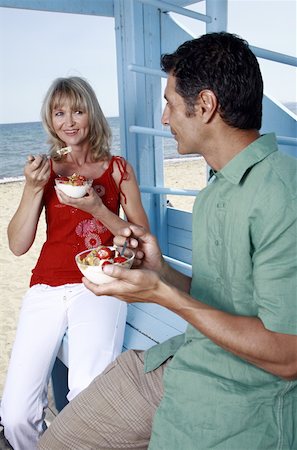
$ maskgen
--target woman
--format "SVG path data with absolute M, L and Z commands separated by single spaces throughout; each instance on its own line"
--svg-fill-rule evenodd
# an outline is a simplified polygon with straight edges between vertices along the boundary
M 25 170 L 25 185 L 20 204 L 8 227 L 9 247 L 16 256 L 27 252 L 33 243 L 41 213 L 44 207 L 47 226 L 47 236 L 31 278 L 29 290 L 24 297 L 1 406 L 1 420 L 5 430 L 5 436 L 15 450 L 34 450 L 39 437 L 45 428 L 44 411 L 47 405 L 47 387 L 54 362 L 64 334 L 67 329 L 69 346 L 69 401 L 75 396 L 121 352 L 126 318 L 126 304 L 115 298 L 99 298 L 85 288 L 81 281 L 82 276 L 77 267 L 74 258 L 77 253 L 102 244 L 111 245 L 115 235 L 125 222 L 119 217 L 120 205 L 129 221 L 149 228 L 147 217 L 141 203 L 140 193 L 132 167 L 123 158 L 111 156 L 109 144 L 110 130 L 91 86 L 84 80 L 78 77 L 56 79 L 49 89 L 42 107 L 42 121 L 49 135 L 50 157 L 29 155 Z M 94 181 L 85 197 L 78 199 L 70 198 L 55 187 L 55 178 L 59 176 L 68 177 L 76 173 Z M 65 155 L 59 151 L 66 146 L 72 150 Z

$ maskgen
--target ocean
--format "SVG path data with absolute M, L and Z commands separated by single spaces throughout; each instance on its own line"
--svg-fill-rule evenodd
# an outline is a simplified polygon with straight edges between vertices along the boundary
M 30 122 L 28 123 L 0 124 L 0 183 L 4 183 L 10 181 L 15 181 L 23 178 L 23 170 L 26 160 L 28 154 L 48 153 L 47 136 L 42 126 L 41 122 Z M 119 117 L 109 117 L 107 119 L 112 131 L 112 142 L 111 151 L 113 155 L 121 155 L 119 124 Z M 176 146 L 176 142 L 170 138 L 164 138 L 164 160 L 169 159 L 194 158 L 191 155 L 181 156 L 177 153 Z M 297 114 L 297 102 L 289 102 L 284 105 L 294 113 Z
M 29 123 L 0 124 L 0 183 L 11 181 L 15 181 L 23 178 L 23 171 L 27 155 L 30 154 L 48 153 L 47 136 L 41 122 L 31 122 Z M 115 155 L 120 155 L 121 151 L 120 144 L 119 117 L 111 117 L 107 119 L 112 131 L 112 143 L 111 152 Z M 164 141 L 164 159 L 179 158 L 176 148 L 176 143 L 173 139 L 167 138 Z

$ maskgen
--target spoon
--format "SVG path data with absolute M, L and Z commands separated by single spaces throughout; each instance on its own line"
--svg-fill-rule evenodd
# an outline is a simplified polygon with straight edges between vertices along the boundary
M 120 256 L 123 256 L 127 246 L 128 242 L 128 240 L 126 239 L 123 246 L 121 251 L 120 252 Z

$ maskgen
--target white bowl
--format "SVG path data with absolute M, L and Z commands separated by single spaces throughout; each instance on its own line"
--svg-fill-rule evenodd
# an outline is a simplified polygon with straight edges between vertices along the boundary
M 92 184 L 92 180 L 86 180 L 83 185 L 76 186 L 68 183 L 56 177 L 55 182 L 55 183 L 59 190 L 60 190 L 64 193 L 70 197 L 75 198 L 81 198 L 85 196 L 89 188 Z
M 98 247 L 81 252 L 75 256 L 75 260 L 79 269 L 84 276 L 90 281 L 96 284 L 103 284 L 111 282 L 115 280 L 114 278 L 109 276 L 103 272 L 102 267 L 102 262 L 108 261 L 115 265 L 130 269 L 133 263 L 135 257 L 135 253 L 131 249 L 127 248 L 125 249 L 124 256 L 128 259 L 121 263 L 113 262 L 113 258 L 108 260 L 109 259 L 103 259 L 99 261 L 95 259 L 94 263 L 98 263 L 98 265 L 91 265 L 86 262 L 85 259 L 90 253 L 106 247 L 115 252 L 117 257 L 119 256 L 119 252 L 116 247 L 112 246 L 98 246 Z

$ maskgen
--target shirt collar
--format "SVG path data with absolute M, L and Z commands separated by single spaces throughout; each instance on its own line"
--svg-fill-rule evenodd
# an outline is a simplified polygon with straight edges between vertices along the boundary
M 239 184 L 246 171 L 252 166 L 266 158 L 270 154 L 278 150 L 277 144 L 276 137 L 274 133 L 270 133 L 261 136 L 256 140 L 239 153 L 220 170 L 222 171 L 214 172 L 211 168 L 210 174 L 210 178 L 214 175 L 218 178 L 224 177 L 229 181 L 234 184 Z

